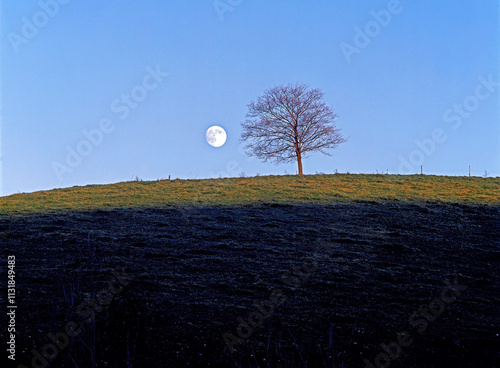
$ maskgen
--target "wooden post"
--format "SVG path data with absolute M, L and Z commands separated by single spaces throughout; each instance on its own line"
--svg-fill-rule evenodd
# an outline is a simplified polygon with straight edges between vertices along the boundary
M 471 169 L 469 164 L 469 178 L 471 175 Z
M 421 165 L 421 176 L 423 173 L 423 165 Z

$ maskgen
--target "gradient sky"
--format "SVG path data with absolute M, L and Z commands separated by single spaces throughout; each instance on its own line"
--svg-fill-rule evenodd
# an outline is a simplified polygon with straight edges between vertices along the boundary
M 137 176 L 145 180 L 230 176 L 296 173 L 296 163 L 276 165 L 245 156 L 239 140 L 248 105 L 266 90 L 278 84 L 301 83 L 324 90 L 326 103 L 339 115 L 335 124 L 349 140 L 329 155 L 313 154 L 303 161 L 305 174 L 342 172 L 403 174 L 420 172 L 421 163 L 425 173 L 441 175 L 467 175 L 470 164 L 474 175 L 500 176 L 499 0 L 472 1 L 432 0 L 351 1 L 177 0 L 161 1 L 27 0 L 1 2 L 1 184 L 1 195 L 81 185 L 128 181 Z M 221 125 L 229 135 L 225 145 L 216 149 L 206 143 L 205 132 L 212 125 Z M 68 151 L 86 154 L 80 160 Z

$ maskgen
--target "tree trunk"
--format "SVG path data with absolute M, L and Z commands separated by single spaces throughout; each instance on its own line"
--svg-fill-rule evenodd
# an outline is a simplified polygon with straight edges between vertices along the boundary
M 298 169 L 298 175 L 303 175 L 302 165 L 301 156 L 301 150 L 299 145 L 298 136 L 298 132 L 296 126 L 294 129 L 294 138 L 295 140 L 294 145 L 297 157 Z
M 298 170 L 298 175 L 303 175 L 302 163 L 301 158 L 301 154 L 299 151 L 297 154 Z

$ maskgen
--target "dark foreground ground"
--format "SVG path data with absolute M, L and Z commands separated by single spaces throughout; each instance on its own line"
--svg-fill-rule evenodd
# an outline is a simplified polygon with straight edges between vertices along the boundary
M 103 211 L 0 217 L 0 239 L 3 251 L 1 284 L 2 301 L 7 293 L 5 267 L 8 254 L 16 257 L 17 318 L 16 363 L 31 367 L 369 367 L 461 367 L 496 367 L 500 359 L 500 207 L 427 203 L 413 204 L 358 202 L 326 206 L 310 205 L 266 205 L 237 207 L 124 209 Z M 65 325 L 72 321 L 81 328 L 77 336 L 64 338 Z M 114 270 L 123 276 L 124 288 L 116 282 L 108 286 Z M 49 333 L 59 336 L 57 354 L 46 345 L 52 343 Z M 8 339 L 4 321 L 1 330 L 3 346 Z M 36 352 L 48 355 L 45 360 L 33 357 Z M 2 348 L 2 361 L 7 354 Z

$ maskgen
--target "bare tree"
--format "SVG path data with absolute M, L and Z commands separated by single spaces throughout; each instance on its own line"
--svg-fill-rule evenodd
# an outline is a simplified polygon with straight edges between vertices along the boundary
M 247 153 L 265 161 L 272 160 L 277 163 L 297 160 L 299 176 L 303 174 L 302 163 L 308 152 L 317 151 L 330 155 L 326 150 L 335 148 L 340 144 L 346 141 L 335 126 L 334 121 L 337 116 L 323 101 L 324 93 L 319 89 L 309 89 L 305 84 L 278 86 L 268 90 L 260 97 L 248 105 L 249 110 L 246 116 L 246 121 L 242 124 L 243 130 L 241 140 L 249 142 L 246 146 Z

